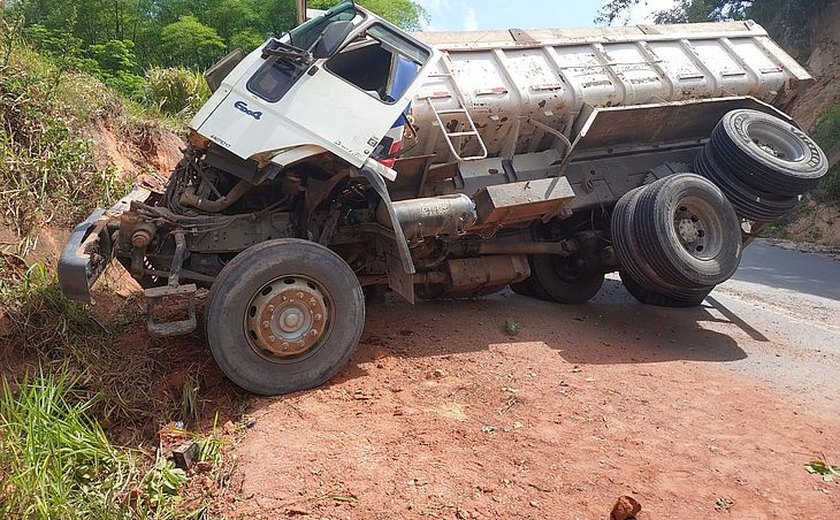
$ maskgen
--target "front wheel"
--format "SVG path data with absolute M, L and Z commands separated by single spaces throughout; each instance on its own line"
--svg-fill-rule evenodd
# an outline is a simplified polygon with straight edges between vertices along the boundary
M 226 265 L 214 282 L 209 295 L 206 316 L 207 337 L 212 354 L 225 375 L 242 388 L 261 395 L 278 395 L 316 387 L 330 379 L 347 363 L 361 336 L 365 318 L 364 294 L 352 269 L 335 253 L 320 244 L 297 239 L 280 239 L 263 242 L 242 252 Z

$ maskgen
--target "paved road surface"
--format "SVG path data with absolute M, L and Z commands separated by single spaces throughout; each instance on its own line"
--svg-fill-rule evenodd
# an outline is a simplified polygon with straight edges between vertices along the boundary
M 840 262 L 826 257 L 783 249 L 755 242 L 745 250 L 741 266 L 733 279 L 719 286 L 705 302 L 704 307 L 712 319 L 701 326 L 732 337 L 745 354 L 743 358 L 725 361 L 733 370 L 742 371 L 790 391 L 794 397 L 812 399 L 820 404 L 840 409 Z M 651 310 L 652 314 L 661 314 L 661 310 Z

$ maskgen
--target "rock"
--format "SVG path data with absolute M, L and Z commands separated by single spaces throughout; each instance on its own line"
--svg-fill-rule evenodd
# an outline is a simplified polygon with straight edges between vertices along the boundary
M 447 376 L 448 375 L 446 371 L 442 369 L 438 368 L 427 374 L 427 379 L 441 379 Z
M 198 444 L 192 441 L 188 441 L 172 450 L 172 458 L 175 466 L 185 471 L 190 469 L 198 455 Z
M 613 508 L 610 516 L 610 520 L 635 520 L 635 515 L 640 512 L 642 508 L 640 503 L 632 497 L 624 495 L 620 497 Z

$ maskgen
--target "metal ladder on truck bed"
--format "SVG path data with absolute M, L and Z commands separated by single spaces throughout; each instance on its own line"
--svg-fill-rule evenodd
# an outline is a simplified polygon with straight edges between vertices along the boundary
M 441 73 L 430 73 L 429 78 L 448 78 L 458 108 L 437 110 L 431 98 L 426 99 L 436 119 L 451 153 L 457 161 L 467 161 L 484 159 L 489 155 L 486 147 L 469 112 L 466 108 L 466 101 L 453 73 L 450 61 L 448 56 L 443 56 L 440 61 L 445 71 Z M 474 137 L 481 150 L 481 154 L 462 157 L 452 138 L 459 138 Z M 466 130 L 449 132 L 441 117 L 441 115 L 463 115 Z

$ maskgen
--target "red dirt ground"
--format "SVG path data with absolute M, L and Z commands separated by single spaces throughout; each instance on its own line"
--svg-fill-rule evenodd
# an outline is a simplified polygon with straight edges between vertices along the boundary
M 702 328 L 701 322 L 717 319 L 707 310 L 644 311 L 637 305 L 612 310 L 588 306 L 559 307 L 512 295 L 470 302 L 432 302 L 411 306 L 389 299 L 387 306 L 370 309 L 366 331 L 356 356 L 337 379 L 324 388 L 275 399 L 255 399 L 250 415 L 255 421 L 233 450 L 238 458 L 232 485 L 216 501 L 213 510 L 230 518 L 559 518 L 604 519 L 620 495 L 631 495 L 643 504 L 639 519 L 728 517 L 742 519 L 786 518 L 831 519 L 840 517 L 840 486 L 805 472 L 804 465 L 815 457 L 840 459 L 840 421 L 835 414 L 787 398 L 774 389 L 719 364 L 745 356 L 733 336 Z M 507 337 L 501 328 L 509 317 L 524 327 L 516 338 Z M 615 282 L 609 291 L 622 290 Z

